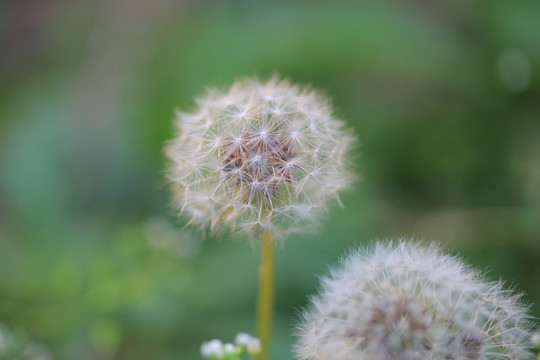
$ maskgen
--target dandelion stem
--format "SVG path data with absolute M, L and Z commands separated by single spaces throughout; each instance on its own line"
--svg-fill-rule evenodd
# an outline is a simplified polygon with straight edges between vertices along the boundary
M 259 284 L 257 306 L 257 318 L 258 336 L 261 341 L 261 352 L 259 356 L 259 360 L 269 360 L 270 346 L 273 319 L 274 307 L 274 255 L 275 251 L 274 238 L 274 233 L 265 229 L 262 238 L 262 245 L 261 264 L 259 270 Z

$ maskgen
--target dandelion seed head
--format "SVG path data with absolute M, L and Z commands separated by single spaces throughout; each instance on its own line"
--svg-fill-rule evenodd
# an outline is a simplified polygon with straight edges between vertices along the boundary
M 338 192 L 348 187 L 353 177 L 349 170 L 348 157 L 354 139 L 342 121 L 333 117 L 329 100 L 315 91 L 291 84 L 287 81 L 274 77 L 266 82 L 250 79 L 238 81 L 226 92 L 210 90 L 196 102 L 198 106 L 194 113 L 177 113 L 177 136 L 165 149 L 170 162 L 169 176 L 174 192 L 174 201 L 181 213 L 190 218 L 189 223 L 203 228 L 209 225 L 212 230 L 229 228 L 238 233 L 257 235 L 265 228 L 280 236 L 302 230 L 324 212 L 327 202 L 333 198 L 338 200 Z
M 467 266 L 458 258 L 443 254 L 437 246 L 424 247 L 415 243 L 399 240 L 380 244 L 368 249 L 359 249 L 344 260 L 342 267 L 333 271 L 330 276 L 323 279 L 321 293 L 312 298 L 310 307 L 305 311 L 298 327 L 300 337 L 295 349 L 299 360 L 487 360 L 502 359 L 525 360 L 534 358 L 530 348 L 530 319 L 527 313 L 528 308 L 521 303 L 518 296 L 503 288 L 501 282 L 486 282 L 479 273 Z

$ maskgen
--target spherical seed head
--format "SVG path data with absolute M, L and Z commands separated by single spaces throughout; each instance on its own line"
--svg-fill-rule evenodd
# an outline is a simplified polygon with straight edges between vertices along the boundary
M 323 211 L 328 200 L 338 196 L 338 192 L 350 184 L 352 177 L 348 169 L 348 152 L 355 139 L 344 129 L 344 123 L 332 116 L 330 102 L 317 92 L 291 84 L 275 77 L 264 83 L 251 79 L 236 82 L 228 92 L 210 91 L 197 101 L 198 108 L 192 113 L 178 113 L 177 123 L 178 131 L 177 137 L 167 146 L 166 153 L 170 160 L 169 174 L 178 208 L 190 218 L 190 223 L 203 227 L 209 226 L 213 230 L 221 228 L 231 228 L 234 232 L 257 236 L 265 228 L 279 236 L 300 230 L 313 221 Z
M 343 266 L 322 280 L 322 290 L 320 294 L 312 298 L 310 308 L 306 310 L 298 327 L 300 338 L 296 346 L 298 360 L 443 360 L 534 359 L 533 354 L 528 349 L 530 326 L 527 308 L 519 302 L 519 297 L 503 289 L 500 282 L 487 282 L 475 271 L 465 265 L 458 258 L 442 254 L 436 246 L 424 247 L 412 242 L 399 241 L 379 243 L 370 249 L 360 249 L 345 259 Z

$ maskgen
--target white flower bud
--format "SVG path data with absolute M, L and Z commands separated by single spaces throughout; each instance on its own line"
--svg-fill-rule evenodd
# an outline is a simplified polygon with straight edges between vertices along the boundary
M 217 339 L 213 339 L 213 340 L 206 342 L 201 345 L 201 356 L 205 358 L 216 357 L 220 358 L 224 356 L 224 347 L 222 341 L 221 341 Z
M 261 349 L 261 344 L 259 339 L 257 338 L 252 338 L 250 342 L 247 346 L 247 352 L 251 355 L 257 355 L 260 353 Z
M 250 344 L 253 338 L 251 335 L 243 332 L 241 332 L 237 334 L 235 338 L 235 343 L 238 345 L 246 347 Z
M 237 349 L 234 344 L 230 343 L 226 343 L 223 347 L 224 353 L 226 355 L 230 355 L 236 352 Z

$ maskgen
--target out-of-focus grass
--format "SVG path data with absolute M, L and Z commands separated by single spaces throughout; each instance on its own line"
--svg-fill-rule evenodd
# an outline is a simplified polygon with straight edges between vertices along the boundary
M 273 353 L 275 359 L 291 359 L 293 320 L 316 287 L 317 278 L 349 248 L 372 238 L 401 235 L 440 241 L 470 262 L 528 293 L 527 302 L 540 303 L 540 121 L 539 94 L 540 32 L 536 31 L 540 8 L 536 1 L 455 1 L 309 2 L 239 2 L 107 1 L 81 2 L 9 2 L 2 5 L 1 40 L 6 50 L 0 57 L 0 321 L 22 329 L 50 347 L 58 359 L 198 359 L 199 344 L 214 337 L 231 340 L 238 331 L 252 332 L 258 252 L 246 242 L 215 238 L 182 228 L 183 220 L 176 220 L 169 207 L 162 151 L 164 142 L 174 136 L 171 121 L 175 106 L 189 111 L 195 97 L 211 84 L 226 88 L 238 76 L 270 76 L 274 71 L 325 90 L 335 101 L 337 114 L 352 126 L 360 139 L 356 163 L 363 180 L 343 198 L 345 209 L 333 207 L 317 233 L 292 237 L 277 254 L 277 314 Z M 539 306 L 532 306 L 533 315 L 540 316 Z

